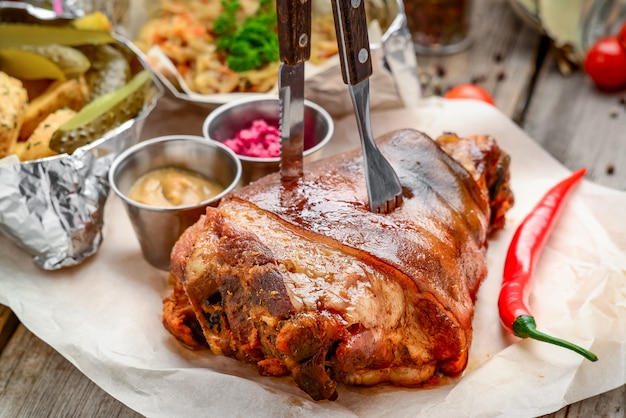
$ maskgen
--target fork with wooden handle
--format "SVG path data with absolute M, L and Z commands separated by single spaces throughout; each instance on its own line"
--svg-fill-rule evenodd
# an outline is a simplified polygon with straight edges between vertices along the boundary
M 360 137 L 364 161 L 364 168 L 370 211 L 385 214 L 391 212 L 402 203 L 402 188 L 399 180 L 393 168 L 376 146 L 371 129 L 369 91 L 369 78 L 372 73 L 372 65 L 371 61 L 364 0 L 332 0 L 332 6 L 340 56 L 343 80 L 348 85 L 354 108 Z

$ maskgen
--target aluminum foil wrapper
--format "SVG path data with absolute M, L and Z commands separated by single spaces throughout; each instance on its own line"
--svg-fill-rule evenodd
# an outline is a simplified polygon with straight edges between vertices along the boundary
M 32 255 L 35 264 L 46 270 L 53 270 L 78 264 L 98 250 L 102 241 L 103 213 L 109 190 L 107 174 L 116 153 L 138 141 L 145 116 L 153 109 L 156 99 L 143 110 L 143 115 L 111 131 L 108 136 L 99 141 L 98 145 L 80 148 L 71 155 L 62 155 L 30 162 L 20 163 L 8 157 L 0 161 L 0 231 Z
M 22 163 L 13 155 L 0 160 L 0 231 L 31 255 L 35 264 L 45 270 L 54 270 L 79 264 L 98 250 L 102 241 L 103 214 L 106 200 L 109 194 L 108 169 L 117 153 L 138 141 L 145 119 L 155 107 L 158 100 L 164 93 L 160 84 L 153 83 L 146 98 L 144 108 L 138 116 L 111 130 L 102 138 L 76 150 L 72 155 L 64 154 Z M 45 21 L 50 15 L 47 11 L 17 2 L 0 2 L 0 16 L 12 16 L 14 22 L 16 16 L 28 16 Z M 149 65 L 137 57 L 145 69 Z M 118 37 L 121 43 L 128 42 Z

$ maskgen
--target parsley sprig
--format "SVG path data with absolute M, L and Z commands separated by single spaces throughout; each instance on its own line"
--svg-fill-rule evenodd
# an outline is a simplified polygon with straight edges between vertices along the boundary
M 217 36 L 216 44 L 218 49 L 226 55 L 226 65 L 235 72 L 242 72 L 258 68 L 268 63 L 278 61 L 279 57 L 279 50 L 277 34 L 277 18 L 273 0 L 260 0 L 259 5 L 254 15 L 248 16 L 241 25 L 237 20 L 236 15 L 240 7 L 240 0 L 221 0 L 224 11 L 214 23 L 214 31 Z

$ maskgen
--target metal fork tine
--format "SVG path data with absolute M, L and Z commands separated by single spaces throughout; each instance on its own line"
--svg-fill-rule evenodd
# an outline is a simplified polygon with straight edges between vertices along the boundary
M 394 196 L 391 200 L 385 200 L 381 206 L 375 207 L 374 212 L 377 213 L 384 214 L 389 213 L 401 206 L 402 202 L 402 194 Z
M 371 130 L 371 126 L 369 110 L 369 79 L 365 79 L 356 85 L 350 87 L 350 91 L 355 110 L 358 128 L 361 139 L 365 170 L 366 181 L 370 210 L 376 213 L 386 214 L 391 212 L 402 204 L 402 187 L 394 169 L 375 144 Z
M 372 68 L 364 4 L 363 0 L 333 0 L 332 4 L 344 82 L 348 85 L 354 108 L 363 151 L 364 165 L 370 212 L 386 214 L 394 210 L 402 204 L 402 188 L 399 180 L 393 168 L 376 146 L 372 135 L 370 118 L 369 85 L 369 78 L 372 73 Z

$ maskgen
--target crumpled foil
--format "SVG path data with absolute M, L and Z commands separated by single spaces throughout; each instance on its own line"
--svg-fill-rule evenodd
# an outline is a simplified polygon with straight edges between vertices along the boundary
M 77 150 L 71 155 L 65 154 L 22 163 L 10 157 L 0 160 L 0 231 L 31 255 L 35 264 L 45 270 L 54 270 L 79 264 L 98 250 L 102 241 L 103 214 L 106 201 L 109 193 L 108 170 L 116 154 L 139 140 L 140 135 L 145 119 L 154 108 L 163 91 L 161 86 L 153 83 L 141 114 L 110 131 L 102 138 Z M 18 2 L 7 6 L 7 2 L 0 2 L 0 7 L 14 7 L 24 9 Z M 145 69 L 149 65 L 138 58 Z
M 69 155 L 57 156 L 30 162 L 0 165 L 0 231 L 32 255 L 34 263 L 45 270 L 53 270 L 78 264 L 96 252 L 101 245 L 104 207 L 109 193 L 108 170 L 116 154 L 137 141 L 145 118 L 154 104 L 150 104 L 140 117 L 111 132 L 110 137 L 105 138 L 99 146 L 82 148 Z

